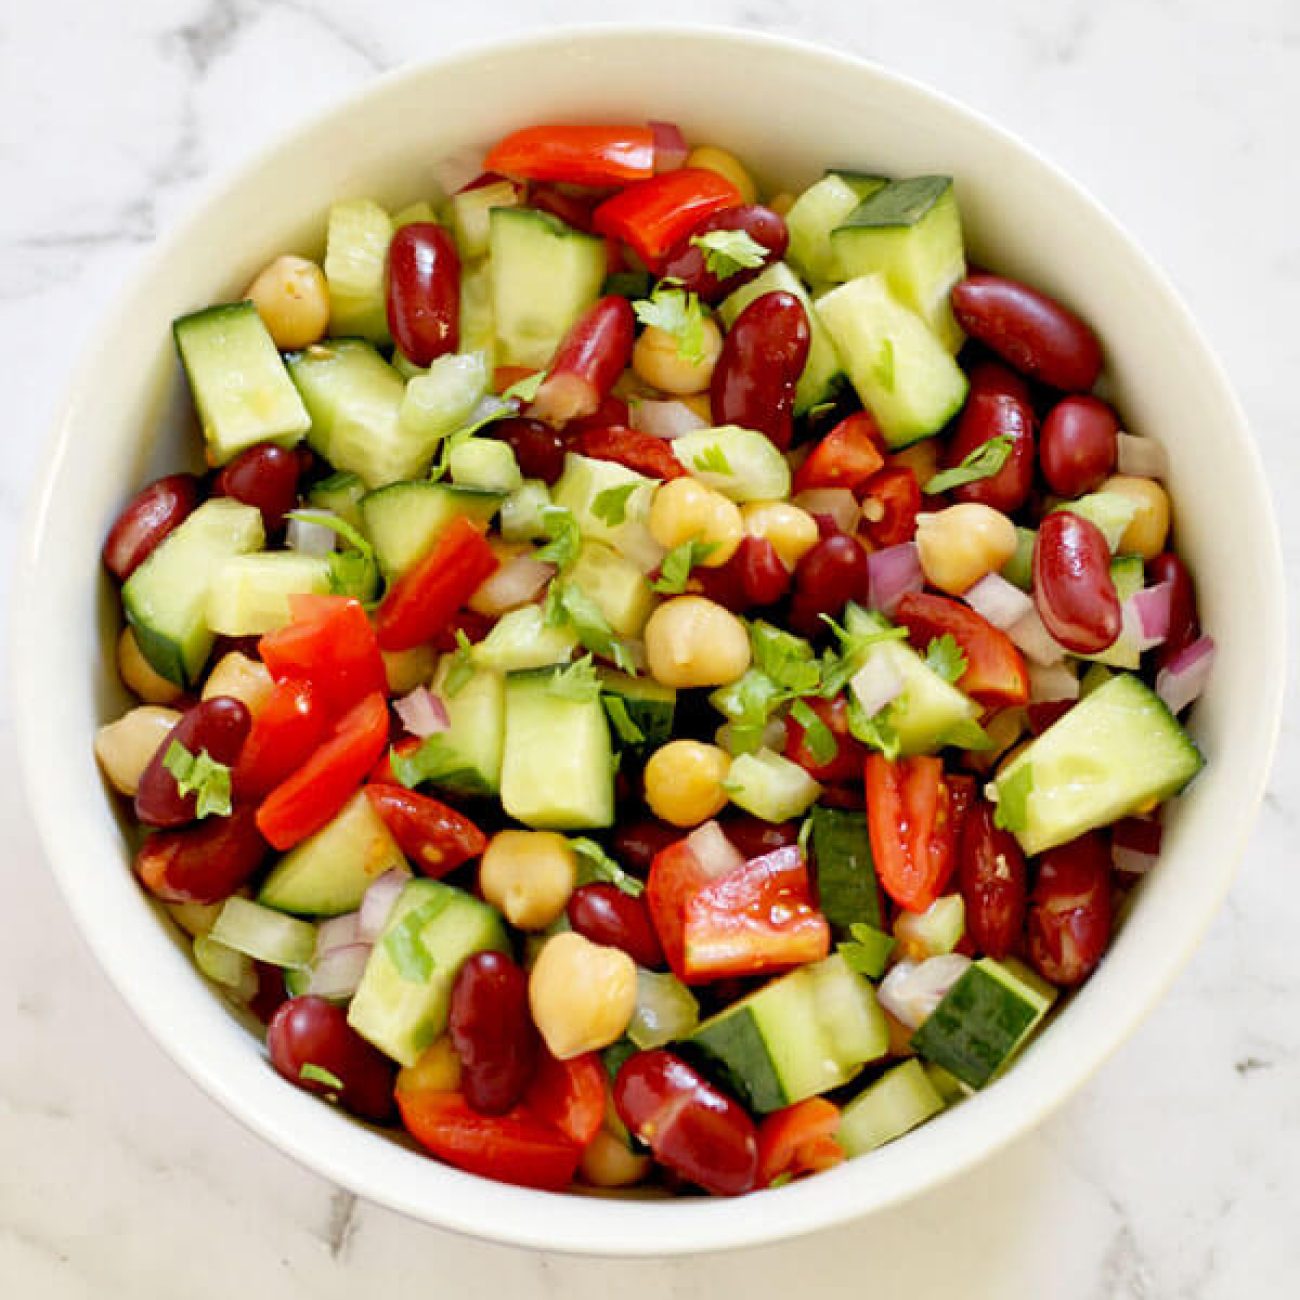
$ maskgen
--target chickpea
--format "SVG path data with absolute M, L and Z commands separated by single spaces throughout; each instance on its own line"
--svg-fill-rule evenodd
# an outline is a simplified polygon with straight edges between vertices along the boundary
M 431 645 L 424 644 L 404 651 L 381 651 L 384 664 L 388 691 L 394 695 L 405 695 L 422 685 L 430 683 L 437 665 L 438 655 Z
M 287 254 L 272 261 L 255 277 L 245 294 L 251 299 L 278 348 L 283 351 L 297 350 L 318 342 L 324 335 L 329 322 L 330 304 L 327 282 L 322 270 L 314 261 Z
M 553 935 L 544 945 L 532 969 L 529 981 L 529 1002 L 533 1019 L 551 1054 L 563 1061 L 607 1046 L 623 1035 L 635 1011 L 637 991 L 636 965 L 630 956 L 618 949 L 595 944 L 573 931 Z
M 816 521 L 808 512 L 789 502 L 748 502 L 741 510 L 746 534 L 769 541 L 786 567 L 793 572 L 800 558 L 816 545 L 820 535 Z
M 681 738 L 665 744 L 652 754 L 645 767 L 644 777 L 646 801 L 656 816 L 677 827 L 694 827 L 714 816 L 726 806 L 729 794 L 722 788 L 730 767 L 730 756 L 718 746 Z
M 713 171 L 731 182 L 741 194 L 741 204 L 751 204 L 757 201 L 758 193 L 756 185 L 746 168 L 732 153 L 715 146 L 706 145 L 694 148 L 686 158 L 685 166 Z
M 781 191 L 770 198 L 765 206 L 783 218 L 787 216 L 797 200 L 797 196 L 788 191 Z
M 510 924 L 521 930 L 543 930 L 560 916 L 576 886 L 577 862 L 573 848 L 564 836 L 552 831 L 504 830 L 493 837 L 482 857 L 479 873 L 479 885 L 485 899 L 501 910 Z
M 141 776 L 160 746 L 183 715 L 175 710 L 157 706 L 141 706 L 131 710 L 116 721 L 99 728 L 94 743 L 95 754 L 105 775 L 113 787 L 123 795 L 134 796 Z
M 693 540 L 709 543 L 715 548 L 698 563 L 706 567 L 718 567 L 726 563 L 735 553 L 743 539 L 745 531 L 740 508 L 731 500 L 692 477 L 686 476 L 663 483 L 655 492 L 647 525 L 656 542 L 669 550 Z
M 702 393 L 709 388 L 714 368 L 722 348 L 721 331 L 713 320 L 706 316 L 703 322 L 700 360 L 696 360 L 680 355 L 678 338 L 654 325 L 647 326 L 637 340 L 633 349 L 632 368 L 637 376 L 657 390 L 676 395 L 688 395 Z
M 117 668 L 123 684 L 147 704 L 166 705 L 179 698 L 183 692 L 181 687 L 158 674 L 148 662 L 141 651 L 132 629 L 128 626 L 123 631 L 117 645 Z
M 264 664 L 241 653 L 233 651 L 223 656 L 214 667 L 203 687 L 201 699 L 206 700 L 220 695 L 237 699 L 245 704 L 254 718 L 262 711 L 274 689 L 275 683 Z
M 716 603 L 701 596 L 687 595 L 670 599 L 656 609 L 647 623 L 644 636 L 648 666 L 652 676 L 663 685 L 681 688 L 727 685 L 741 677 L 751 664 L 751 651 L 748 634 L 740 619 Z
M 999 571 L 1016 551 L 1017 537 L 1015 526 L 1007 516 L 986 505 L 967 502 L 918 517 L 916 539 L 921 567 L 927 580 L 934 586 L 952 595 L 960 595 L 989 573 Z
M 922 488 L 938 473 L 938 441 L 934 438 L 927 438 L 896 452 L 891 453 L 889 463 L 891 467 L 908 468 L 912 470 Z
M 592 1186 L 606 1188 L 627 1187 L 640 1182 L 650 1173 L 651 1163 L 650 1157 L 636 1154 L 614 1134 L 602 1129 L 583 1151 L 580 1163 L 580 1170 L 585 1180 Z
M 412 1065 L 404 1067 L 398 1072 L 395 1089 L 399 1092 L 456 1092 L 460 1090 L 462 1064 L 449 1036 L 445 1034 L 432 1043 Z
M 1137 504 L 1137 512 L 1123 533 L 1118 548 L 1118 554 L 1138 554 L 1145 560 L 1152 559 L 1164 550 L 1170 526 L 1171 509 L 1168 494 L 1158 482 L 1148 478 L 1120 475 L 1113 475 L 1102 484 L 1100 491 L 1119 494 Z

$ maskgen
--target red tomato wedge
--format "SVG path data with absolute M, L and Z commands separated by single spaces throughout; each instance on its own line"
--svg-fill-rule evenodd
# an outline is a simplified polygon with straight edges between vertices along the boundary
M 793 715 L 787 718 L 784 756 L 805 769 L 815 780 L 824 783 L 856 781 L 862 769 L 867 748 L 852 736 L 849 727 L 849 703 L 842 695 L 832 700 L 810 697 L 805 703 L 830 732 L 835 746 L 834 754 L 827 758 L 817 758 L 809 745 L 805 728 Z
M 473 1111 L 461 1094 L 418 1090 L 398 1090 L 396 1098 L 404 1125 L 428 1151 L 459 1169 L 512 1184 L 561 1192 L 572 1182 L 582 1149 L 558 1130 L 518 1106 L 501 1116 L 485 1116 Z
M 651 863 L 645 891 L 645 899 L 666 958 L 671 968 L 680 978 L 684 969 L 685 919 L 687 903 L 713 879 L 703 867 L 684 840 L 678 840 L 657 852 Z
M 951 795 L 943 773 L 942 760 L 933 756 L 918 756 L 891 761 L 874 752 L 865 761 L 865 782 L 869 835 L 879 881 L 894 903 L 910 911 L 924 912 L 941 893 L 955 866 L 955 830 Z
M 524 1096 L 524 1105 L 536 1117 L 552 1126 L 580 1147 L 584 1147 L 593 1140 L 603 1125 L 607 1099 L 607 1074 L 599 1053 L 591 1052 L 562 1061 L 544 1050 L 540 1053 L 536 1072 Z
M 389 740 L 389 715 L 383 694 L 377 692 L 366 697 L 338 721 L 323 745 L 291 776 L 276 787 L 258 808 L 257 827 L 272 846 L 284 852 L 327 824 L 339 812 L 378 761 Z
M 263 796 L 287 778 L 308 760 L 325 736 L 329 723 L 322 694 L 307 680 L 288 679 L 278 683 L 254 721 L 233 774 L 234 787 L 239 796 L 255 798 Z
M 638 473 L 666 480 L 684 476 L 687 472 L 673 453 L 665 440 L 656 436 L 627 428 L 583 428 L 578 435 L 575 450 L 586 457 L 617 463 Z
M 531 180 L 558 182 L 596 187 L 621 185 L 653 176 L 655 153 L 653 129 L 647 125 L 552 125 L 526 127 L 505 137 L 492 148 L 484 161 L 485 170 Z
M 393 585 L 375 614 L 376 635 L 379 646 L 388 651 L 402 651 L 429 642 L 447 625 L 483 581 L 500 565 L 488 544 L 479 525 L 461 516 L 452 521 L 432 550 Z
M 768 1187 L 778 1178 L 791 1178 L 822 1171 L 844 1161 L 847 1155 L 835 1137 L 841 1117 L 839 1108 L 823 1098 L 814 1097 L 772 1113 L 763 1118 L 758 1129 L 758 1187 Z
M 599 206 L 592 217 L 597 233 L 626 242 L 651 270 L 658 272 L 674 246 L 689 235 L 708 215 L 741 204 L 742 196 L 734 184 L 716 172 L 700 168 L 681 168 L 635 182 Z
M 866 482 L 883 467 L 885 461 L 880 449 L 884 441 L 873 417 L 865 411 L 853 414 L 836 425 L 819 442 L 794 475 L 793 488 L 795 493 L 816 489 L 847 489 L 857 494 Z
M 404 854 L 423 875 L 438 879 L 465 862 L 482 855 L 488 840 L 475 824 L 455 810 L 430 797 L 405 789 L 397 784 L 372 783 L 366 787 L 366 796 Z
M 923 654 L 929 642 L 946 634 L 951 635 L 960 647 L 966 660 L 966 670 L 956 683 L 960 689 L 985 706 L 991 708 L 1023 705 L 1028 701 L 1029 683 L 1027 667 L 1022 654 L 1008 636 L 967 605 L 949 598 L 928 593 L 907 593 L 899 602 L 894 613 L 895 621 L 906 627 L 913 643 Z
M 860 488 L 863 507 L 863 530 L 873 544 L 879 547 L 898 545 L 912 539 L 916 531 L 916 519 L 922 504 L 922 494 L 916 475 L 909 467 L 895 467 L 881 470 L 866 481 Z

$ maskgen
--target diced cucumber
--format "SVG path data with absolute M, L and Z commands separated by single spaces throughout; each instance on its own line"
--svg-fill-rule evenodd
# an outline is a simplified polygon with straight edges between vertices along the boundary
M 448 460 L 449 474 L 456 486 L 505 495 L 522 487 L 523 479 L 513 450 L 506 442 L 486 437 L 472 437 L 452 447 Z
M 236 895 L 227 900 L 208 937 L 214 942 L 222 944 L 259 961 L 282 967 L 299 967 L 307 965 L 312 959 L 316 942 L 316 926 Z
M 492 208 L 519 207 L 520 195 L 515 185 L 507 179 L 454 194 L 449 201 L 450 220 L 460 256 L 464 262 L 472 262 L 488 254 L 490 235 L 490 215 Z
M 802 193 L 786 215 L 786 223 L 789 233 L 789 261 L 804 278 L 815 285 L 844 277 L 838 275 L 831 240 L 831 232 L 843 223 L 873 189 L 879 189 L 887 183 L 884 178 L 863 178 L 855 185 L 835 171 L 829 173 Z
M 1094 524 L 1102 533 L 1110 550 L 1114 553 L 1118 550 L 1123 536 L 1137 512 L 1137 502 L 1117 492 L 1098 491 L 1057 505 L 1053 511 L 1065 511 L 1079 516 Z
M 648 676 L 634 678 L 611 669 L 600 669 L 599 674 L 606 708 L 611 717 L 614 733 L 621 746 L 646 751 L 653 750 L 671 739 L 677 692 L 674 688 L 662 685 Z M 641 734 L 642 740 L 624 740 L 619 724 L 624 719 Z
M 897 449 L 936 433 L 962 408 L 968 387 L 964 373 L 924 321 L 895 298 L 879 274 L 853 279 L 817 300 L 816 311 L 832 337 L 858 395 L 877 420 L 888 446 Z
M 1125 611 L 1124 623 L 1116 640 L 1100 654 L 1079 656 L 1098 664 L 1119 669 L 1136 670 L 1141 666 L 1140 629 L 1135 623 L 1130 611 Z M 1115 556 L 1110 565 L 1110 573 L 1121 608 L 1133 596 L 1142 590 L 1145 582 L 1144 562 L 1141 556 L 1135 555 Z
M 500 797 L 507 814 L 528 826 L 545 829 L 576 829 L 610 827 L 614 817 L 614 769 L 609 727 L 599 693 L 586 698 L 571 698 L 556 687 L 557 669 L 541 669 L 507 676 L 505 738 Z
M 639 638 L 657 602 L 653 589 L 640 569 L 604 543 L 589 540 L 582 544 L 578 557 L 568 574 L 568 580 L 577 584 L 595 603 L 617 637 Z
M 407 870 L 406 859 L 364 792 L 359 790 L 327 825 L 296 846 L 276 864 L 259 890 L 258 901 L 268 907 L 295 914 L 326 916 L 340 915 L 358 909 L 369 885 L 388 870 Z
M 173 336 L 189 382 L 211 463 L 221 465 L 254 444 L 270 442 L 293 447 L 309 429 L 310 417 L 288 374 L 267 328 L 250 301 L 213 307 L 175 320 Z
M 434 880 L 420 879 L 407 884 L 396 902 L 380 940 L 376 943 L 348 1012 L 348 1023 L 364 1038 L 404 1066 L 412 1066 L 421 1054 L 445 1029 L 452 985 L 463 961 L 478 952 L 491 951 L 509 953 L 509 941 L 497 911 L 463 891 Z
M 939 897 L 922 913 L 900 910 L 895 920 L 894 933 L 901 950 L 912 960 L 922 960 L 951 953 L 965 934 L 965 904 L 961 894 L 951 894 Z
M 436 735 L 436 742 L 445 760 L 431 779 L 433 784 L 453 792 L 471 795 L 496 795 L 500 789 L 505 720 L 504 680 L 501 673 L 481 666 L 454 694 L 446 690 L 447 678 L 454 662 L 451 655 L 441 659 L 431 687 L 443 701 L 449 717 L 448 729 Z
M 258 509 L 222 496 L 203 503 L 169 535 L 127 581 L 122 590 L 123 607 L 142 654 L 158 674 L 184 688 L 197 683 L 215 640 L 206 618 L 209 587 L 214 575 L 227 558 L 258 550 L 265 543 L 262 519 Z
M 605 277 L 606 253 L 604 240 L 579 232 L 550 214 L 531 209 L 496 207 L 489 212 L 493 311 L 501 364 L 546 367 L 564 336 L 582 313 L 596 301 Z
M 548 534 L 542 513 L 552 505 L 550 490 L 542 480 L 529 479 L 508 495 L 500 510 L 499 527 L 503 538 L 507 541 L 532 541 L 545 538 Z
M 836 1137 L 850 1157 L 864 1155 L 899 1137 L 943 1110 L 944 1103 L 919 1060 L 911 1059 L 889 1070 L 845 1107 Z
M 865 815 L 860 812 L 816 806 L 811 813 L 811 863 L 820 908 L 837 937 L 845 937 L 853 924 L 865 924 L 879 930 L 883 923 L 880 893 Z
M 1018 588 L 1026 592 L 1031 591 L 1033 586 L 1033 555 L 1037 534 L 1036 530 L 1017 525 L 1016 530 L 1016 550 L 1001 570 L 1001 576 Z
M 665 552 L 650 534 L 647 522 L 657 481 L 610 461 L 592 459 L 572 452 L 565 455 L 564 472 L 551 490 L 553 504 L 573 513 L 583 537 L 608 544 L 643 571 L 648 572 L 660 563 Z M 604 492 L 630 485 L 634 485 L 624 504 L 624 517 L 622 523 L 612 524 L 595 511 L 595 501 Z
M 330 296 L 330 334 L 335 338 L 357 336 L 382 345 L 390 341 L 387 319 L 386 277 L 387 252 L 393 233 L 393 224 L 387 212 L 372 200 L 360 199 L 335 203 L 329 211 L 324 269 Z
M 328 560 L 323 557 L 285 551 L 233 556 L 222 562 L 210 578 L 206 608 L 206 619 L 211 632 L 228 637 L 257 636 L 283 627 L 290 619 L 289 598 L 294 595 L 312 593 L 326 594 L 331 590 L 331 572 Z
M 813 407 L 834 398 L 844 367 L 836 346 L 814 307 L 807 290 L 796 274 L 783 261 L 767 267 L 760 275 L 728 296 L 719 307 L 719 313 L 728 329 L 742 310 L 758 297 L 774 291 L 788 291 L 804 305 L 810 328 L 810 346 L 807 360 L 796 390 L 795 415 L 804 414 Z
M 801 767 L 768 748 L 763 748 L 752 754 L 743 754 L 733 759 L 724 787 L 733 804 L 767 822 L 779 823 L 802 815 L 821 795 L 821 786 Z
M 1094 663 L 1083 676 L 1080 682 L 1080 699 L 1088 696 L 1107 682 L 1114 674 L 1103 665 Z
M 311 505 L 331 511 L 353 527 L 361 530 L 363 526 L 360 503 L 366 491 L 365 486 L 357 475 L 349 471 L 340 471 L 314 484 L 308 494 L 308 500 Z
M 433 205 L 427 200 L 418 200 L 395 212 L 392 217 L 392 223 L 395 232 L 407 225 L 416 224 L 439 224 L 438 217 Z
M 459 345 L 464 352 L 477 352 L 485 358 L 489 366 L 495 366 L 497 350 L 492 294 L 492 278 L 490 262 L 486 261 L 473 266 L 466 266 L 462 272 L 459 324 Z
M 366 533 L 374 547 L 381 568 L 390 581 L 399 577 L 431 551 L 452 521 L 461 516 L 483 524 L 490 521 L 503 499 L 501 494 L 424 481 L 393 483 L 362 498 L 361 509 Z
M 195 937 L 192 947 L 195 963 L 207 978 L 228 989 L 237 990 L 251 983 L 256 988 L 257 978 L 253 960 L 248 955 L 215 940 L 206 934 Z
M 1030 983 L 1008 966 L 985 957 L 971 964 L 913 1036 L 910 1044 L 919 1055 L 945 1069 L 967 1086 L 978 1089 L 984 1087 L 1007 1063 L 1040 1022 L 1055 999 L 1055 990 L 1035 976 Z
M 837 273 L 833 278 L 848 280 L 872 273 L 882 273 L 892 292 L 922 319 L 950 352 L 957 352 L 964 338 L 950 307 L 950 291 L 966 274 L 962 226 L 951 177 L 923 176 L 890 182 L 866 198 L 830 236 Z
M 464 352 L 437 357 L 427 370 L 408 379 L 399 410 L 399 425 L 411 437 L 432 448 L 444 438 L 467 424 L 476 406 L 489 389 L 491 375 L 488 361 L 482 352 Z
M 500 618 L 487 635 L 474 649 L 474 660 L 480 666 L 504 673 L 569 662 L 578 645 L 577 635 L 569 624 L 554 626 L 546 623 L 542 608 L 537 605 L 528 605 L 508 612 Z
M 880 1058 L 888 1051 L 888 1026 L 869 982 L 849 969 L 839 954 L 787 973 L 703 1022 L 686 1042 L 756 1112 L 767 1113 L 850 1082 L 866 1062 Z
M 680 464 L 702 482 L 736 502 L 783 500 L 791 494 L 791 476 L 788 462 L 768 437 L 760 432 L 733 425 L 697 430 L 674 439 L 669 445 Z
M 1202 755 L 1158 696 L 1134 675 L 1121 672 L 1084 698 L 1000 770 L 994 786 L 1004 817 L 1027 854 L 1037 854 L 1176 794 L 1188 784 L 1205 763 Z
M 649 1050 L 687 1037 L 699 1023 L 699 1004 L 688 988 L 671 973 L 638 969 L 636 1009 L 626 1031 L 629 1039 L 641 1050 Z

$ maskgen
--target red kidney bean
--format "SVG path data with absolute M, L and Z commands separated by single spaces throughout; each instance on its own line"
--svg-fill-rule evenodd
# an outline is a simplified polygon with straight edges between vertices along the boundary
M 1111 930 L 1111 857 L 1105 838 L 1094 832 L 1044 853 L 1031 899 L 1028 923 L 1028 955 L 1039 973 L 1054 984 L 1069 986 L 1082 982 L 1097 966 L 1109 945 Z
M 450 233 L 432 222 L 417 222 L 402 227 L 393 237 L 388 252 L 387 315 L 390 331 L 398 349 L 414 366 L 428 366 L 435 358 L 458 349 L 460 286 L 460 259 Z
M 1148 562 L 1146 569 L 1148 582 L 1152 585 L 1167 581 L 1171 584 L 1170 618 L 1168 634 L 1165 641 L 1156 651 L 1156 664 L 1160 669 L 1175 655 L 1196 639 L 1200 633 L 1194 586 L 1190 573 L 1178 556 L 1172 552 L 1163 552 Z
M 569 422 L 565 429 L 566 439 L 590 430 L 619 429 L 629 427 L 630 413 L 628 403 L 621 398 L 611 393 L 602 399 L 595 411 L 589 415 L 578 418 Z
M 1010 515 L 1027 501 L 1033 485 L 1035 416 L 1028 387 L 1018 375 L 996 362 L 987 361 L 976 364 L 970 372 L 970 391 L 944 462 L 948 466 L 955 465 L 996 436 L 1010 441 L 1010 454 L 1000 470 L 990 477 L 954 489 L 952 494 L 958 501 L 982 503 Z
M 285 969 L 264 962 L 254 961 L 254 969 L 257 980 L 257 988 L 247 1005 L 249 1012 L 263 1025 L 268 1025 L 276 1012 L 290 998 L 285 983 Z
M 837 618 L 849 601 L 866 602 L 868 587 L 868 568 L 866 552 L 854 538 L 845 534 L 835 534 L 821 540 L 801 558 L 795 570 L 794 593 L 790 609 L 790 626 L 802 636 L 813 637 L 827 629 L 821 615 Z
M 748 814 L 721 819 L 720 825 L 727 837 L 747 861 L 798 842 L 800 824 L 797 820 L 770 824 Z
M 1110 553 L 1104 537 L 1094 523 L 1068 511 L 1055 511 L 1045 516 L 1038 529 L 1033 555 L 1033 581 L 1035 605 L 1049 632 L 1066 649 L 1077 654 L 1097 654 L 1116 641 L 1122 626 L 1120 603 L 1110 574 Z
M 452 988 L 448 1025 L 453 1044 L 463 1064 L 462 1089 L 468 1104 L 482 1114 L 504 1114 L 522 1097 L 536 1067 L 539 1038 L 529 1012 L 527 974 L 508 956 L 495 952 L 479 952 L 462 963 Z
M 232 697 L 216 696 L 193 706 L 185 712 L 156 751 L 140 778 L 134 804 L 136 816 L 144 825 L 174 829 L 196 819 L 197 792 L 181 794 L 176 778 L 165 766 L 165 759 L 173 744 L 179 743 L 195 757 L 203 750 L 216 762 L 234 767 L 251 725 L 251 716 L 244 702 Z
M 1019 371 L 1050 386 L 1066 391 L 1086 392 L 1095 384 L 1102 365 L 1102 351 L 1096 335 L 1083 320 L 1053 299 L 1020 282 L 987 274 L 970 275 L 953 288 L 951 298 L 954 314 L 965 332 L 989 347 Z
M 710 216 L 670 251 L 663 275 L 676 279 L 686 290 L 696 293 L 704 302 L 716 302 L 758 276 L 764 268 L 785 255 L 789 239 L 785 219 L 769 208 L 755 203 L 723 210 Z M 742 231 L 766 249 L 762 264 L 751 268 L 741 268 L 722 279 L 708 269 L 705 252 L 691 240 L 715 231 Z
M 560 425 L 595 412 L 630 362 L 635 334 L 635 316 L 628 300 L 615 294 L 600 299 L 581 316 L 565 337 L 530 409 L 536 418 Z
M 631 896 L 611 884 L 594 883 L 580 887 L 570 898 L 567 907 L 567 916 L 572 929 L 594 943 L 623 950 L 640 966 L 651 969 L 664 965 L 662 948 L 645 904 L 641 898 Z
M 260 510 L 267 534 L 277 533 L 283 526 L 285 515 L 296 505 L 301 462 L 296 452 L 266 442 L 247 449 L 232 460 L 217 475 L 213 489 L 215 495 L 229 497 Z
M 519 417 L 497 421 L 487 427 L 484 434 L 509 444 L 524 478 L 540 479 L 550 487 L 559 479 L 563 471 L 565 452 L 565 441 L 555 429 L 538 419 Z
M 554 185 L 533 183 L 528 189 L 528 206 L 550 213 L 574 228 L 588 234 L 593 232 L 592 220 L 594 209 L 603 199 L 603 195 L 591 193 L 579 195 L 565 191 Z
M 712 417 L 717 425 L 736 424 L 765 433 L 782 452 L 789 447 L 793 433 L 793 411 L 796 386 L 806 364 L 811 332 L 803 304 L 791 294 L 778 290 L 755 299 L 738 316 L 724 337 L 722 349 L 713 373 L 710 392 Z
M 977 951 L 995 958 L 1005 957 L 1017 947 L 1024 928 L 1028 886 L 1025 857 L 1013 835 L 995 825 L 992 806 L 979 799 L 966 815 L 961 841 L 959 865 L 959 887 L 965 905 L 967 930 Z
M 348 1025 L 346 1010 L 322 998 L 309 995 L 292 998 L 278 1007 L 267 1028 L 267 1045 L 272 1065 L 282 1076 L 303 1090 L 338 1101 L 349 1112 L 378 1123 L 389 1119 L 393 1113 L 396 1066 Z M 333 1079 L 314 1078 L 307 1068 L 312 1066 Z
M 584 428 L 579 434 L 573 449 L 587 457 L 619 464 L 641 474 L 666 480 L 683 476 L 686 471 L 663 438 L 628 428 Z
M 611 837 L 612 853 L 625 869 L 644 875 L 648 871 L 655 856 L 670 845 L 684 838 L 684 832 L 652 817 L 621 823 L 613 830 Z
M 1064 497 L 1076 497 L 1095 490 L 1114 470 L 1117 459 L 1119 419 L 1109 405 L 1090 395 L 1073 395 L 1063 399 L 1052 408 L 1043 422 L 1039 448 L 1039 458 L 1044 478 L 1053 491 Z
M 134 869 L 147 889 L 164 902 L 209 904 L 224 901 L 254 876 L 271 850 L 256 827 L 255 805 L 236 807 L 228 817 L 213 817 L 195 827 L 174 831 L 164 831 L 147 836 L 136 855 Z
M 747 536 L 730 559 L 724 564 L 715 568 L 696 568 L 692 575 L 702 594 L 735 613 L 743 613 L 753 608 L 773 604 L 789 591 L 792 576 L 769 539 Z
M 116 578 L 124 582 L 172 531 L 194 510 L 198 500 L 198 480 L 191 474 L 173 474 L 157 480 L 144 488 L 132 498 L 111 527 L 102 550 L 103 563 Z
M 687 1181 L 717 1195 L 739 1195 L 753 1189 L 757 1174 L 757 1137 L 754 1123 L 739 1104 L 719 1091 L 680 1058 L 662 1049 L 633 1054 L 622 1066 L 615 1081 L 613 1095 L 617 1114 L 630 1131 L 650 1147 L 657 1161 Z

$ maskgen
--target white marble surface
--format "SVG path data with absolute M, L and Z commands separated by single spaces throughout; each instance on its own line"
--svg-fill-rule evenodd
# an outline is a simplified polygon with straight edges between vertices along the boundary
M 0 823 L 5 835 L 0 991 L 0 1295 L 58 1300 L 86 1297 L 327 1297 L 368 1294 L 560 1296 L 784 1296 L 817 1282 L 818 1294 L 1073 1300 L 1228 1300 L 1295 1295 L 1300 1257 L 1300 1027 L 1294 938 L 1300 926 L 1293 862 L 1300 738 L 1288 719 L 1272 788 L 1237 886 L 1202 951 L 1159 1011 L 1078 1100 L 1000 1157 L 916 1204 L 828 1235 L 744 1255 L 674 1263 L 575 1261 L 462 1241 L 353 1200 L 264 1146 L 200 1094 L 146 1037 L 94 968 L 46 874 L 17 786 L 7 698 L 0 706 Z M 5 0 L 0 10 L 0 338 L 6 456 L 0 471 L 0 546 L 11 555 L 20 510 L 57 397 L 90 326 L 156 235 L 191 201 L 197 182 L 254 150 L 264 138 L 387 67 L 538 23 L 620 16 L 724 22 L 823 40 L 876 58 L 939 86 L 1003 121 L 1089 184 L 1167 267 L 1221 351 L 1246 403 L 1282 502 L 1300 491 L 1291 386 L 1300 367 L 1300 253 L 1294 129 L 1300 118 L 1300 10 L 1293 0 L 933 0 L 661 0 L 650 12 L 589 0 L 406 3 L 394 0 Z M 1288 560 L 1300 560 L 1300 514 L 1289 508 L 1282 521 Z

